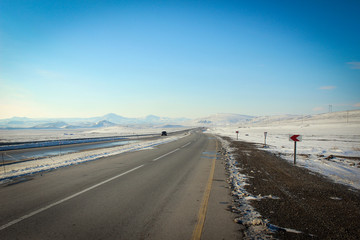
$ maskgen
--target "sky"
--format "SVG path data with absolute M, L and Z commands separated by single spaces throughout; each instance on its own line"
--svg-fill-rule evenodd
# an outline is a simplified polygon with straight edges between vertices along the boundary
M 329 112 L 330 106 L 332 111 L 360 109 L 360 1 L 305 0 L 283 1 L 158 1 L 14 0 L 0 0 L 0 119 L 14 117 L 90 117 L 113 113 L 128 117 L 141 117 L 151 114 L 167 117 L 181 117 L 196 118 L 218 113 L 234 113 L 260 116 L 283 114 L 312 114 Z

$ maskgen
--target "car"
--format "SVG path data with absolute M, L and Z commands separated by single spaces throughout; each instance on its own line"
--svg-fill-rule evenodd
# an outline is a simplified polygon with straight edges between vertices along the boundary
M 167 132 L 166 131 L 162 131 L 161 136 L 167 136 Z

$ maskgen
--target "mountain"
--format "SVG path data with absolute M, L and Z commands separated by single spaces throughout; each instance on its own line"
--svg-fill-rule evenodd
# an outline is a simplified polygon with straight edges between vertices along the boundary
M 165 126 L 169 127 L 176 126 L 206 126 L 235 125 L 239 124 L 239 126 L 254 125 L 263 126 L 263 125 L 288 123 L 305 124 L 315 124 L 318 122 L 324 122 L 333 123 L 337 122 L 348 123 L 355 123 L 360 122 L 360 110 L 350 110 L 352 111 L 347 111 L 327 113 L 311 115 L 284 115 L 258 116 L 258 117 L 246 115 L 226 113 L 222 113 L 211 115 L 207 117 L 195 119 L 160 117 L 152 114 L 142 118 L 128 118 L 112 113 L 107 114 L 103 116 L 88 118 L 46 118 L 38 119 L 22 117 L 14 117 L 6 119 L 0 119 L 0 129 L 23 129 L 27 128 L 38 129 L 64 129 L 87 128 L 95 128 L 108 127 L 118 125 L 134 126 L 138 125 L 156 126 L 154 127 Z
M 101 117 L 99 117 L 99 121 L 106 121 L 119 124 L 129 121 L 127 120 L 130 118 L 126 118 L 113 113 L 108 113 L 110 114 L 107 114 Z
M 65 122 L 61 121 L 45 123 L 36 125 L 30 128 L 35 129 L 68 129 L 87 128 L 98 128 L 115 126 L 118 124 L 116 124 L 106 120 L 102 120 L 94 123 L 79 123 L 76 125 L 71 125 Z
M 102 120 L 102 121 L 97 122 L 93 125 L 91 127 L 95 128 L 106 127 L 110 127 L 118 125 L 114 123 L 106 120 Z
M 25 121 L 29 121 L 32 119 L 25 117 L 13 117 L 8 120 L 10 121 L 19 121 L 24 122 Z
M 218 113 L 220 114 L 216 114 L 208 116 L 209 117 L 195 119 L 192 124 L 204 126 L 217 125 L 228 125 L 248 122 L 255 118 L 254 116 L 226 113 Z
M 149 115 L 145 117 L 145 122 L 151 122 L 149 123 L 160 122 L 161 120 L 161 118 L 157 116 L 153 115 Z
M 37 119 L 21 117 L 15 117 L 7 119 L 0 119 L 0 129 L 20 129 L 24 128 L 43 129 L 56 129 L 93 128 L 106 127 L 118 125 L 136 125 L 140 124 L 145 125 L 173 124 L 174 125 L 181 124 L 190 119 L 183 118 L 171 118 L 161 117 L 153 115 L 149 115 L 143 118 L 128 118 L 112 113 L 110 113 L 103 116 L 87 118 L 53 118 Z
M 32 119 L 24 117 L 11 117 L 13 118 L 5 119 L 0 119 L 0 128 L 26 128 L 31 127 L 37 124 L 40 124 L 40 122 L 35 121 Z
M 36 125 L 31 128 L 36 129 L 54 129 L 65 128 L 70 127 L 68 126 L 70 125 L 65 122 L 59 121 L 57 122 L 45 123 Z
M 216 114 L 203 118 L 196 119 L 192 121 L 192 125 L 209 127 L 214 126 L 234 125 L 246 127 L 247 126 L 264 126 L 275 125 L 279 126 L 285 124 L 305 125 L 314 124 L 322 124 L 326 123 L 330 124 L 335 123 L 343 123 L 345 124 L 360 123 L 360 110 L 350 110 L 348 111 L 343 111 L 310 115 L 300 115 L 288 114 L 278 115 L 258 116 L 254 116 L 235 114 Z

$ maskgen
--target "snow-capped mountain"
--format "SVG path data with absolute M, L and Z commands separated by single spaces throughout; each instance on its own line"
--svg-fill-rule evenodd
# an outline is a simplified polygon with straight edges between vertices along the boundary
M 254 116 L 226 113 L 218 113 L 220 114 L 216 114 L 203 118 L 195 119 L 193 122 L 194 125 L 201 125 L 205 126 L 212 125 L 227 125 L 239 123 L 247 122 L 251 121 L 254 117 Z
M 336 122 L 340 122 L 349 123 L 358 121 L 360 118 L 360 110 L 354 110 L 350 111 L 346 111 L 311 115 L 290 115 L 252 116 L 239 114 L 223 113 L 216 114 L 205 117 L 192 120 L 184 118 L 170 118 L 151 115 L 141 118 L 128 118 L 112 113 L 99 117 L 85 118 L 70 118 L 48 119 L 37 119 L 21 117 L 15 117 L 7 119 L 0 119 L 0 129 L 19 129 L 23 128 L 44 129 L 62 129 L 85 128 L 96 128 L 109 127 L 117 125 L 129 126 L 133 125 L 162 126 L 160 125 L 191 126 L 206 126 L 235 125 L 239 124 L 239 126 L 252 125 L 261 125 L 278 124 L 287 122 L 310 123 L 315 123 L 319 121 Z
M 107 121 L 112 123 L 121 124 L 130 120 L 130 118 L 128 118 L 112 113 L 111 113 L 104 115 L 104 116 L 87 119 L 89 121 L 93 121 L 98 122 L 103 121 Z
M 52 118 L 44 119 L 36 119 L 19 117 L 15 117 L 7 119 L 0 119 L 0 129 L 12 129 L 16 128 L 19 129 L 23 128 L 44 129 L 53 129 L 88 128 L 92 128 L 109 127 L 117 125 L 135 125 L 140 124 L 151 125 L 168 124 L 179 125 L 190 119 L 182 118 L 171 118 L 161 117 L 153 115 L 149 115 L 145 117 L 141 118 L 129 118 L 118 115 L 113 113 L 110 113 L 103 116 L 98 117 L 86 118 L 68 118 L 50 119 Z
M 90 126 L 96 128 L 103 127 L 110 127 L 118 125 L 114 123 L 106 120 L 102 120 L 103 121 L 96 122 L 94 125 Z
M 216 114 L 203 118 L 192 120 L 190 125 L 197 126 L 204 126 L 209 127 L 214 126 L 235 125 L 244 126 L 257 125 L 261 126 L 266 125 L 276 125 L 288 123 L 309 124 L 315 124 L 319 122 L 338 123 L 356 123 L 360 121 L 360 110 L 353 110 L 349 111 L 344 111 L 327 113 L 310 115 L 299 115 L 287 114 L 279 115 L 257 116 L 253 116 L 237 114 L 223 114 L 225 113 Z
M 39 124 L 34 126 L 31 128 L 38 129 L 51 129 L 62 128 L 66 128 L 70 125 L 65 122 L 61 121 L 56 121 L 58 122 L 54 122 Z

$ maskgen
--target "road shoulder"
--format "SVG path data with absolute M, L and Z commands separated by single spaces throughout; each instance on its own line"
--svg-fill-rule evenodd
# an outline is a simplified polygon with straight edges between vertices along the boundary
M 234 222 L 236 216 L 231 210 L 232 201 L 231 190 L 227 181 L 228 180 L 228 176 L 225 169 L 225 162 L 226 160 L 220 151 L 221 147 L 219 147 L 215 157 L 215 170 L 214 175 L 212 181 L 212 186 L 210 195 L 208 205 L 204 227 L 202 237 L 202 239 L 212 240 L 211 239 L 217 240 L 220 239 L 242 239 L 242 232 L 241 230 L 242 226 Z

